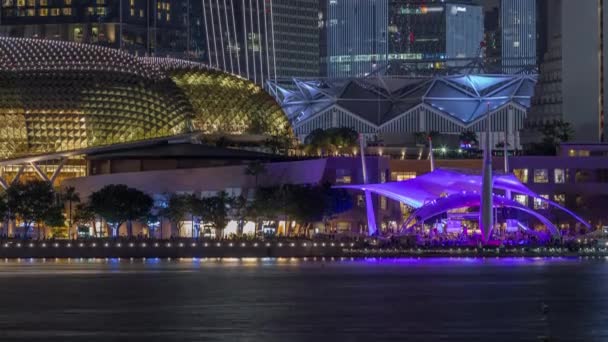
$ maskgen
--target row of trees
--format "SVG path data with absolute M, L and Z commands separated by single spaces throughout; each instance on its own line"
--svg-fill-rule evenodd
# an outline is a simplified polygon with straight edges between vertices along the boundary
M 125 225 L 128 237 L 133 235 L 133 223 L 137 221 L 153 230 L 160 228 L 162 237 L 162 220 L 169 220 L 179 235 L 184 235 L 184 223 L 191 220 L 193 229 L 197 230 L 194 235 L 200 235 L 202 227 L 194 223 L 204 221 L 207 227 L 215 229 L 217 236 L 223 236 L 223 230 L 231 219 L 237 222 L 237 232 L 241 234 L 246 221 L 256 222 L 256 232 L 261 230 L 263 221 L 276 222 L 281 219 L 289 222 L 296 221 L 298 231 L 305 232 L 311 228 L 313 223 L 329 219 L 334 215 L 352 208 L 352 198 L 343 190 L 334 190 L 328 185 L 286 185 L 267 187 L 256 187 L 255 195 L 249 199 L 243 196 L 230 196 L 225 192 L 220 192 L 214 196 L 202 198 L 194 195 L 176 194 L 168 196 L 167 201 L 159 201 L 156 205 L 150 196 L 136 189 L 121 185 L 108 185 L 91 194 L 86 201 L 82 201 L 78 193 L 72 188 L 66 188 L 62 193 L 57 193 L 48 182 L 40 181 L 13 184 L 0 199 L 0 216 L 10 220 L 17 220 L 24 231 L 22 237 L 26 238 L 34 227 L 39 229 L 38 237 L 42 237 L 43 228 L 67 228 L 67 235 L 71 237 L 73 227 L 89 226 L 94 228 L 96 222 L 100 220 L 106 224 L 113 236 L 117 236 L 121 226 Z M 247 169 L 247 173 L 255 177 L 264 172 L 263 168 L 253 164 Z
M 63 199 L 62 194 L 56 194 L 52 187 L 48 182 L 38 181 L 32 181 L 25 183 L 16 183 L 10 186 L 0 198 L 0 216 L 10 220 L 18 219 L 22 222 L 24 238 L 34 227 L 39 229 L 46 226 L 53 227 L 60 227 L 65 225 L 65 220 L 63 214 Z

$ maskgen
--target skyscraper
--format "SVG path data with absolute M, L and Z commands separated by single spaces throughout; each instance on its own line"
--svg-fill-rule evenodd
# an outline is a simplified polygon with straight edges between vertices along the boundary
M 571 124 L 574 130 L 573 140 L 580 142 L 592 142 L 605 141 L 606 134 L 605 119 L 606 90 L 608 86 L 608 79 L 605 66 L 608 60 L 605 48 L 608 44 L 605 24 L 608 20 L 608 11 L 603 1 L 542 0 L 546 2 L 544 7 L 547 12 L 542 15 L 547 18 L 546 29 L 548 40 L 548 46 L 540 67 L 541 71 L 532 108 L 527 120 L 528 126 L 532 128 L 556 120 L 562 120 Z
M 168 55 L 181 56 L 188 51 L 188 31 L 186 27 L 189 0 L 92 0 L 88 1 L 68 0 L 2 0 L 1 12 L 0 35 L 13 37 L 36 38 L 71 41 L 95 44 L 118 48 L 141 55 Z
M 448 67 L 464 65 L 479 56 L 480 44 L 483 40 L 483 12 L 481 7 L 464 0 L 459 1 L 387 0 L 325 0 L 324 12 L 326 19 L 323 34 L 327 37 L 322 48 L 322 57 L 327 77 L 359 77 L 372 72 L 403 73 L 430 72 Z
M 203 0 L 200 14 L 207 54 L 203 60 L 212 66 L 250 79 L 259 84 L 264 85 L 266 80 L 284 77 L 318 76 L 319 64 L 318 0 Z
M 379 67 L 384 67 L 386 63 L 388 50 L 387 41 L 388 19 L 388 0 L 326 0 L 321 13 L 325 20 L 322 32 L 325 37 L 324 54 L 323 58 L 324 74 L 329 77 L 360 77 L 375 71 Z
M 503 72 L 508 73 L 512 73 L 519 72 L 528 67 L 535 66 L 537 62 L 537 26 L 536 22 L 537 14 L 537 7 L 536 0 L 501 0 L 500 9 L 501 13 L 502 59 Z

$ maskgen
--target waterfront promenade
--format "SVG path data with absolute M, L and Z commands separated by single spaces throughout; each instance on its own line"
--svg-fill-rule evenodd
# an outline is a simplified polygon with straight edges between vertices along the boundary
M 293 257 L 297 258 L 312 257 L 483 257 L 608 257 L 608 246 L 599 246 L 595 243 L 571 243 L 562 245 L 542 246 L 503 246 L 485 247 L 481 246 L 457 247 L 412 247 L 395 244 L 377 245 L 366 240 L 342 242 L 338 241 L 293 239 L 269 240 L 199 240 L 185 239 L 169 240 L 135 239 L 131 240 L 121 239 L 53 240 L 29 240 L 11 239 L 0 241 L 0 258 L 174 258 L 198 258 Z

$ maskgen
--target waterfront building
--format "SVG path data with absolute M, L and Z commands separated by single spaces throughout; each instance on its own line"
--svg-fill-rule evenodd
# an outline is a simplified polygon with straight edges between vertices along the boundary
M 456 138 L 463 131 L 483 132 L 486 118 L 490 114 L 492 124 L 491 147 L 505 140 L 505 131 L 511 148 L 520 148 L 519 131 L 527 114 L 536 80 L 535 75 L 482 75 L 478 74 L 425 77 L 400 77 L 378 76 L 345 80 L 341 79 L 293 80 L 294 86 L 289 88 L 274 84 L 271 88 L 292 124 L 297 137 L 303 139 L 314 130 L 335 127 L 349 127 L 367 136 L 368 140 L 383 141 L 385 145 L 415 146 L 414 137 L 416 133 L 433 131 Z M 480 147 L 484 145 L 484 136 L 479 136 Z
M 537 5 L 536 0 L 501 0 L 500 6 L 501 18 L 501 32 L 502 40 L 501 47 L 503 72 L 508 74 L 512 73 L 525 72 L 526 69 L 537 65 Z
M 509 170 L 531 189 L 545 198 L 549 199 L 578 212 L 595 225 L 606 225 L 608 221 L 608 216 L 605 210 L 608 203 L 608 144 L 588 144 L 566 143 L 561 145 L 558 154 L 554 156 L 519 156 L 509 158 Z M 514 199 L 536 210 L 546 210 L 545 206 L 537 200 L 526 196 L 521 196 Z

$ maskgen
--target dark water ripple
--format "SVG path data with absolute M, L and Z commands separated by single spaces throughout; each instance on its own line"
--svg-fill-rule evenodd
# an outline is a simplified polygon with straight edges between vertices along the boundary
M 346 341 L 542 341 L 541 336 L 550 336 L 552 341 L 608 341 L 608 261 L 572 259 L 466 259 L 318 261 L 276 259 L 149 261 L 128 261 L 104 260 L 16 261 L 0 262 L 0 341 Z M 540 306 L 548 304 L 549 314 L 543 314 Z

